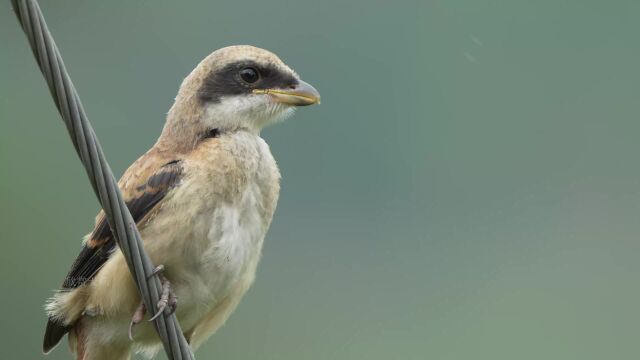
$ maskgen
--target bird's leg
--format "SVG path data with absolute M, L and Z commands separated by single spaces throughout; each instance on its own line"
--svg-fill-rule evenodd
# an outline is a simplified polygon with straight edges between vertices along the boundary
M 163 313 L 167 306 L 169 306 L 171 311 L 170 314 L 176 311 L 177 303 L 177 298 L 171 288 L 171 285 L 168 279 L 161 273 L 164 269 L 163 265 L 159 265 L 159 266 L 155 268 L 151 275 L 158 275 L 160 278 L 162 286 L 162 291 L 160 299 L 157 304 L 158 311 L 148 320 L 153 321 L 159 316 Z
M 158 312 L 151 317 L 149 321 L 155 320 L 164 310 L 169 305 L 172 313 L 174 312 L 177 306 L 177 298 L 171 289 L 170 281 L 161 273 L 165 270 L 163 265 L 158 265 L 148 277 L 159 276 L 162 286 L 162 291 L 160 299 L 157 304 Z M 129 339 L 133 341 L 133 327 L 143 321 L 146 311 L 146 306 L 142 300 L 132 317 L 129 329 Z
M 146 312 L 146 307 L 143 301 L 142 300 L 140 304 L 134 313 L 131 320 L 129 328 L 128 335 L 130 340 L 133 341 L 133 330 L 134 326 L 140 323 L 143 319 Z

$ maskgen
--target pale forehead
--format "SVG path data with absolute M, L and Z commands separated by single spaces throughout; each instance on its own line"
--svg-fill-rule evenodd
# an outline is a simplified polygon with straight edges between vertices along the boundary
M 213 68 L 221 68 L 232 63 L 247 61 L 251 61 L 259 64 L 275 66 L 276 67 L 293 72 L 290 68 L 281 61 L 278 56 L 269 51 L 249 45 L 236 45 L 219 49 L 210 54 L 207 58 L 209 65 Z

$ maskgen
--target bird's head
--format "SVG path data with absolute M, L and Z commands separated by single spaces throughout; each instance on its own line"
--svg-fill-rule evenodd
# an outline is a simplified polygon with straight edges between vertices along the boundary
M 298 75 L 274 54 L 266 50 L 250 46 L 243 45 L 222 48 L 207 56 L 183 81 L 174 105 L 171 109 L 163 133 L 171 132 L 173 137 L 177 131 L 189 136 L 197 136 L 199 132 L 214 128 L 221 132 L 243 129 L 258 133 L 264 126 L 291 115 L 296 107 L 316 104 L 320 103 L 320 95 L 314 87 L 301 80 Z

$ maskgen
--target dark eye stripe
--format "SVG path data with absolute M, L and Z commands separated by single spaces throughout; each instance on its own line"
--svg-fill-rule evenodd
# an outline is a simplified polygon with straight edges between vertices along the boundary
M 278 68 L 272 65 L 264 65 L 258 64 L 252 61 L 241 61 L 229 64 L 223 68 L 209 75 L 204 81 L 198 92 L 198 97 L 201 102 L 206 103 L 212 103 L 219 102 L 222 97 L 227 96 L 231 96 L 251 93 L 253 89 L 285 88 L 297 85 L 298 81 L 292 74 L 283 72 Z M 247 68 L 254 68 L 259 74 L 259 79 L 253 83 L 246 82 L 242 78 L 240 72 Z

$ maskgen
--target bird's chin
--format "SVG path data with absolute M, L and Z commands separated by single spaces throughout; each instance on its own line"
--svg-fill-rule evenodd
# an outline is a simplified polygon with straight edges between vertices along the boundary
M 283 121 L 295 113 L 295 106 L 289 105 L 274 101 L 268 97 L 259 95 L 248 97 L 231 97 L 223 99 L 219 103 L 211 104 L 207 106 L 205 118 L 207 122 L 207 127 L 219 127 L 224 129 L 245 128 L 255 129 L 257 131 L 269 125 Z
M 267 125 L 270 124 L 282 122 L 292 116 L 295 112 L 296 107 L 280 104 L 278 104 L 278 108 L 275 112 L 275 114 L 272 118 L 268 123 Z
M 277 103 L 268 103 L 262 111 L 260 111 L 260 115 L 255 117 L 254 120 L 259 130 L 270 125 L 282 122 L 293 115 L 295 111 L 295 107 Z

